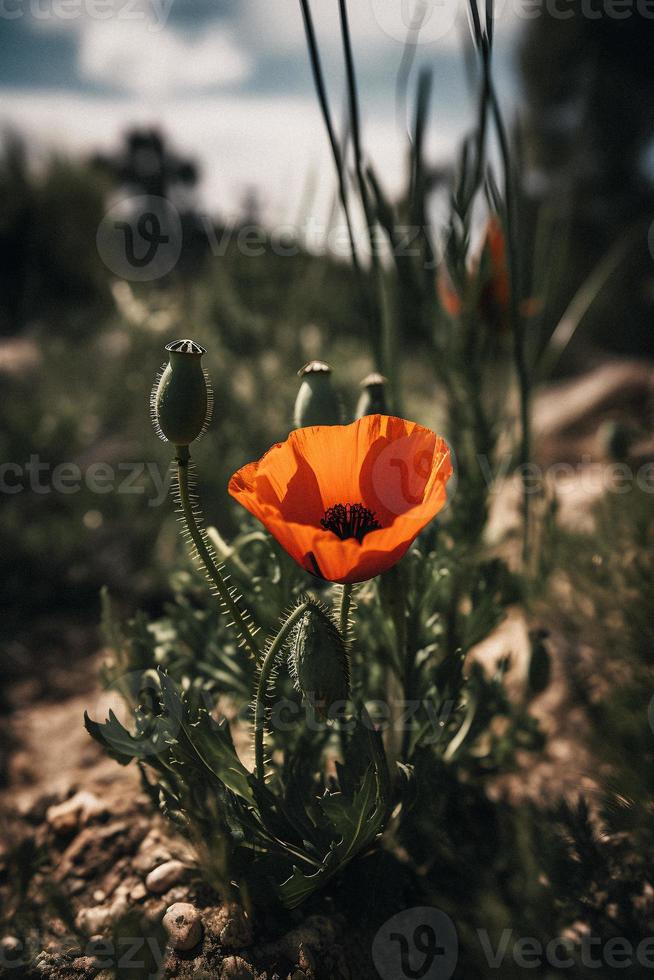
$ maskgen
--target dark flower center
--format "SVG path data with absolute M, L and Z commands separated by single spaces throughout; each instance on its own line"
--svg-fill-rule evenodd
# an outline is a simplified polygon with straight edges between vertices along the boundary
M 323 528 L 332 532 L 342 540 L 354 537 L 360 544 L 365 535 L 371 531 L 381 529 L 381 524 L 376 520 L 375 513 L 359 503 L 355 504 L 339 504 L 327 509 L 320 523 Z

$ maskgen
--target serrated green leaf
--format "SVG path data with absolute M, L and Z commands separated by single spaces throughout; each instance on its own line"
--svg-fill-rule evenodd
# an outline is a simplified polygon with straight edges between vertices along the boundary
M 90 735 L 100 744 L 110 757 L 114 759 L 122 765 L 127 765 L 134 759 L 151 762 L 158 752 L 165 750 L 164 738 L 168 735 L 165 727 L 152 728 L 148 734 L 137 737 L 131 734 L 120 722 L 112 710 L 110 710 L 106 722 L 102 724 L 93 721 L 85 711 L 84 718 L 84 724 Z
M 350 801 L 342 793 L 328 794 L 318 804 L 328 819 L 334 834 L 334 842 L 323 860 L 322 867 L 313 874 L 305 875 L 298 867 L 294 867 L 292 876 L 279 886 L 280 898 L 286 907 L 295 908 L 337 873 L 359 853 L 372 844 L 382 830 L 386 819 L 387 807 L 380 790 L 378 777 L 372 765 L 366 773 L 360 786 Z

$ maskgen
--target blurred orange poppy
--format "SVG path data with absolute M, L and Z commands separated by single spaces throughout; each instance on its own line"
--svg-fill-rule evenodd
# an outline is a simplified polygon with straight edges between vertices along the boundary
M 487 222 L 479 255 L 473 261 L 468 271 L 467 289 L 476 305 L 476 312 L 482 321 L 497 333 L 507 333 L 510 326 L 510 283 L 505 236 L 499 218 L 492 214 Z M 471 301 L 468 297 L 461 298 L 453 283 L 446 265 L 442 263 L 439 267 L 437 278 L 437 291 L 441 306 L 454 319 L 462 314 L 465 304 Z M 535 298 L 526 298 L 519 303 L 519 312 L 529 318 L 539 312 L 541 305 Z
M 265 525 L 280 544 L 304 569 L 325 580 L 343 583 L 365 581 L 389 569 L 400 560 L 425 525 L 439 512 L 446 502 L 446 484 L 453 470 L 446 442 L 425 427 L 403 419 L 376 414 L 364 417 L 347 426 L 315 426 L 294 430 L 285 442 L 276 444 L 257 462 L 246 465 L 230 478 L 229 493 Z
M 482 288 L 479 302 L 480 314 L 491 327 L 502 332 L 509 329 L 510 285 L 505 237 L 500 221 L 496 216 L 490 216 L 486 229 L 482 260 L 487 262 L 488 276 Z

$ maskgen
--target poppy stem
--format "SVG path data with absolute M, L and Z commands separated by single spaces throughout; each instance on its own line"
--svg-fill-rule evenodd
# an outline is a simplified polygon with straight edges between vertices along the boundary
M 209 579 L 215 588 L 218 596 L 226 611 L 232 618 L 238 629 L 242 642 L 257 661 L 261 655 L 255 637 L 255 633 L 249 615 L 239 607 L 235 589 L 228 585 L 214 559 L 206 540 L 205 533 L 198 523 L 195 509 L 190 496 L 188 474 L 190 459 L 189 447 L 176 447 L 176 458 L 179 493 L 179 498 L 186 528 Z
M 261 781 L 265 781 L 264 743 L 266 694 L 269 687 L 273 670 L 278 657 L 290 632 L 309 607 L 310 603 L 306 601 L 297 606 L 287 618 L 272 641 L 265 655 L 260 671 L 255 702 L 254 725 L 255 757 L 255 774 Z
M 352 584 L 343 584 L 342 591 L 339 614 L 339 628 L 343 639 L 347 641 L 348 635 L 349 616 L 351 604 L 352 592 L 353 588 Z

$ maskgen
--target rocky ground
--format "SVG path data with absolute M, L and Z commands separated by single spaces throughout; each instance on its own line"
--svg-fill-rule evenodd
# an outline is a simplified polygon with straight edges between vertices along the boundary
M 141 791 L 135 767 L 122 768 L 104 756 L 82 727 L 84 709 L 98 717 L 97 658 L 85 658 L 73 673 L 50 674 L 51 690 L 36 690 L 25 682 L 8 693 L 12 711 L 5 737 L 11 748 L 8 788 L 0 800 L 6 830 L 0 849 L 0 898 L 5 926 L 0 941 L 0 975 L 55 980 L 106 980 L 113 976 L 140 978 L 160 972 L 169 977 L 209 977 L 224 980 L 366 979 L 365 967 L 358 965 L 356 941 L 343 918 L 327 906 L 319 914 L 259 923 L 255 935 L 245 910 L 221 900 L 206 884 L 183 842 L 170 834 Z M 535 406 L 543 465 L 566 460 L 576 467 L 559 478 L 568 481 L 562 500 L 562 519 L 578 523 L 597 494 L 595 483 L 582 478 L 602 455 L 616 419 L 633 428 L 641 458 L 651 458 L 651 450 L 638 425 L 653 402 L 654 374 L 638 365 L 608 365 L 567 389 L 556 390 Z M 553 682 L 533 706 L 549 738 L 543 761 L 496 785 L 495 792 L 541 799 L 584 788 L 593 795 L 592 760 L 584 748 L 585 720 L 566 684 L 570 658 L 576 656 L 553 631 Z M 513 653 L 513 683 L 518 697 L 524 677 L 528 626 L 516 610 L 476 655 L 489 665 L 506 652 Z M 507 529 L 516 518 L 517 489 L 509 482 L 497 497 L 491 527 Z M 11 921 L 30 934 L 31 949 L 24 949 L 11 931 Z M 31 973 L 24 964 L 36 953 Z
M 78 676 L 80 691 L 64 699 L 16 710 L 12 718 L 12 733 L 17 749 L 10 766 L 11 789 L 2 802 L 9 831 L 0 850 L 0 896 L 5 914 L 23 890 L 21 909 L 29 908 L 32 921 L 31 948 L 25 949 L 7 929 L 0 940 L 0 974 L 10 977 L 32 976 L 58 980 L 107 980 L 115 975 L 145 977 L 162 967 L 167 977 L 208 977 L 229 980 L 348 976 L 343 948 L 345 922 L 337 916 L 311 916 L 279 933 L 277 924 L 270 929 L 275 941 L 255 943 L 249 917 L 236 905 L 224 902 L 204 884 L 190 852 L 181 839 L 172 835 L 140 790 L 136 767 L 119 768 L 92 742 L 81 724 L 84 711 L 99 693 L 95 687 L 96 663 L 87 663 Z M 30 881 L 16 880 L 27 864 L 37 867 Z M 37 952 L 32 974 L 23 964 Z

